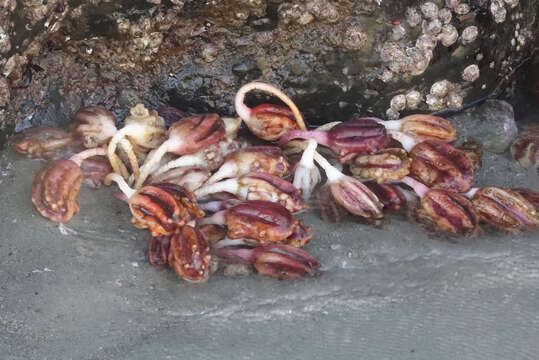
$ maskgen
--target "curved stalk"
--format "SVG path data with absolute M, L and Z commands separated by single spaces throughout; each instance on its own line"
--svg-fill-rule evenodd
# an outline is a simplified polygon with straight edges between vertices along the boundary
M 238 167 L 236 163 L 232 162 L 226 162 L 208 179 L 207 184 L 209 184 L 214 183 L 222 179 L 233 176 L 237 173 L 238 169 Z
M 132 189 L 126 182 L 125 180 L 120 174 L 116 173 L 110 173 L 105 177 L 104 182 L 105 186 L 110 186 L 114 181 L 118 186 L 119 188 L 125 196 L 129 199 L 136 193 L 136 190 Z
M 152 175 L 151 177 L 160 175 L 174 168 L 182 167 L 187 166 L 195 166 L 200 165 L 203 160 L 203 157 L 201 153 L 196 153 L 194 154 L 184 155 L 174 160 L 170 161 L 157 169 Z
M 197 220 L 197 224 L 200 225 L 214 224 L 215 225 L 224 225 L 226 221 L 225 217 L 226 211 L 227 210 L 221 210 L 208 217 L 203 218 Z
M 151 172 L 152 169 L 170 149 L 170 145 L 174 142 L 172 141 L 174 140 L 168 139 L 159 146 L 152 154 L 152 155 L 147 158 L 140 170 L 140 174 L 138 178 L 136 178 L 135 185 L 135 189 L 139 189 L 144 183 L 144 182 Z
M 119 170 L 119 174 L 126 179 L 128 179 L 130 176 L 129 172 L 127 168 L 123 162 L 119 157 L 118 155 L 114 154 L 113 153 L 111 157 L 109 157 L 109 163 L 111 163 L 111 167 L 113 162 L 118 166 Z
M 105 149 L 103 148 L 91 148 L 93 149 L 88 149 L 74 155 L 70 157 L 70 160 L 74 162 L 80 167 L 85 159 L 88 158 L 95 156 L 105 156 L 107 153 Z
M 312 139 L 322 145 L 329 146 L 329 137 L 327 131 L 320 131 L 316 130 L 312 131 L 304 130 L 290 130 L 281 137 L 279 141 L 279 145 L 281 146 L 285 144 L 291 140 L 299 138 L 309 140 L 307 139 Z
M 252 90 L 259 90 L 275 96 L 285 103 L 292 111 L 296 122 L 299 128 L 303 130 L 307 130 L 307 128 L 302 115 L 297 107 L 291 99 L 278 88 L 269 84 L 261 82 L 251 82 L 241 87 L 236 94 L 235 99 L 235 108 L 237 113 L 244 121 L 248 122 L 251 116 L 251 109 L 244 104 L 245 95 Z
M 138 178 L 139 174 L 139 167 L 138 160 L 132 146 L 132 144 L 125 138 L 120 141 L 120 145 L 127 155 L 135 178 Z
M 238 179 L 234 178 L 230 179 L 211 184 L 206 185 L 194 191 L 194 193 L 197 198 L 201 198 L 208 195 L 219 192 L 228 192 L 234 194 L 238 194 L 239 186 Z
M 417 143 L 417 141 L 412 137 L 400 131 L 394 130 L 389 130 L 388 133 L 394 140 L 396 140 L 401 143 L 404 149 L 409 153 L 412 149 Z
M 213 245 L 213 249 L 217 249 L 230 246 L 249 246 L 256 245 L 256 241 L 253 241 L 249 239 L 240 238 L 238 239 L 234 239 L 226 238 L 224 239 L 219 241 Z
M 114 156 L 118 145 L 127 135 L 131 135 L 135 133 L 144 131 L 144 126 L 136 124 L 130 124 L 125 126 L 116 133 L 109 142 L 107 154 L 112 167 L 114 172 L 121 173 L 121 165 L 118 163 L 122 161 L 116 156 Z M 136 165 L 138 167 L 138 161 Z
M 302 191 L 303 198 L 308 200 L 311 196 L 313 190 L 320 181 L 321 179 L 319 168 L 314 163 L 314 156 L 318 143 L 314 140 L 310 138 L 294 173 L 293 184 L 294 186 Z
M 317 163 L 323 168 L 330 183 L 337 182 L 345 176 L 344 174 L 335 167 L 329 163 L 326 159 L 317 152 L 315 150 L 314 158 Z

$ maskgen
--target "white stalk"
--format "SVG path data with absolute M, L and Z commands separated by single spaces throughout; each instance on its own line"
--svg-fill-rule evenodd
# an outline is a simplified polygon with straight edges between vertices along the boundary
M 201 151 L 194 154 L 184 155 L 174 160 L 170 161 L 153 172 L 153 176 L 157 176 L 162 174 L 174 168 L 190 166 L 195 166 L 199 165 L 201 166 L 205 166 L 204 161 L 204 155 Z
M 149 175 L 152 169 L 169 150 L 173 140 L 169 139 L 164 142 L 156 149 L 154 153 L 147 157 L 143 165 L 140 169 L 140 176 L 136 180 L 135 184 L 135 188 L 138 189 L 144 184 L 144 182 Z
M 223 164 L 216 173 L 215 173 L 208 179 L 207 183 L 209 184 L 214 183 L 220 180 L 228 177 L 235 176 L 239 170 L 238 166 L 237 165 L 234 161 L 228 161 Z
M 127 136 L 131 136 L 139 133 L 144 134 L 145 126 L 138 124 L 130 124 L 125 126 L 114 134 L 109 143 L 107 151 L 108 158 L 115 173 L 122 173 L 121 165 L 119 163 L 119 157 L 115 155 L 116 149 L 118 144 Z
M 317 152 L 315 150 L 314 157 L 315 161 L 323 168 L 330 183 L 334 183 L 339 181 L 346 176 L 340 171 L 332 165 L 322 156 Z
M 102 148 L 91 148 L 74 155 L 69 159 L 74 162 L 80 167 L 83 161 L 89 157 L 98 156 L 102 155 L 103 156 L 107 154 L 106 150 Z
M 214 248 L 221 248 L 229 246 L 237 246 L 252 245 L 256 244 L 256 241 L 251 241 L 253 240 L 243 238 L 235 239 L 226 238 L 224 239 L 219 241 L 212 246 Z
M 238 194 L 239 186 L 238 179 L 234 178 L 230 179 L 211 184 L 208 184 L 194 191 L 194 193 L 197 198 L 201 198 L 208 195 L 215 193 L 222 192 L 228 192 L 234 194 Z
M 314 139 L 309 139 L 299 163 L 295 171 L 293 181 L 293 185 L 297 188 L 301 190 L 304 199 L 309 199 L 313 190 L 320 181 L 321 179 L 320 172 L 314 163 L 314 155 L 318 144 Z
M 403 120 L 377 120 L 378 123 L 383 125 L 387 130 L 400 130 L 402 125 Z
M 129 200 L 136 192 L 136 190 L 132 189 L 126 182 L 125 180 L 120 174 L 116 173 L 110 173 L 105 177 L 104 181 L 104 185 L 110 186 L 113 180 L 116 184 L 117 184 L 119 188 L 126 196 Z
M 224 225 L 226 220 L 225 217 L 226 210 L 221 210 L 208 217 L 203 218 L 197 220 L 197 224 L 200 225 L 214 224 L 215 225 Z
M 478 190 L 479 190 L 481 189 L 477 187 L 475 187 L 471 189 L 466 193 L 462 195 L 466 196 L 464 197 L 472 198 Z
M 416 140 L 412 137 L 400 131 L 393 130 L 389 130 L 388 132 L 391 137 L 396 140 L 400 142 L 405 150 L 409 153 L 416 144 L 417 144 Z

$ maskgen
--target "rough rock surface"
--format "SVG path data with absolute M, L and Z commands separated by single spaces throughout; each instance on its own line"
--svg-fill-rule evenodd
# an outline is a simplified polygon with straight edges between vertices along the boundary
M 311 122 L 322 122 L 345 118 L 354 112 L 395 117 L 414 111 L 432 111 L 448 108 L 458 108 L 467 102 L 499 90 L 519 63 L 528 56 L 537 44 L 537 0 L 501 1 L 473 0 L 469 1 L 311 0 L 220 0 L 216 1 L 170 0 L 85 1 L 75 0 L 22 1 L 2 0 L 0 4 L 0 77 L 6 78 L 0 84 L 0 123 L 6 133 L 32 125 L 66 122 L 79 106 L 91 104 L 103 105 L 120 115 L 136 102 L 143 101 L 149 106 L 174 105 L 192 112 L 212 110 L 225 114 L 233 114 L 232 99 L 240 84 L 258 78 L 277 84 L 295 99 Z M 390 102 L 395 96 L 412 94 L 410 103 Z M 445 92 L 433 92 L 433 84 L 446 84 Z
M 513 109 L 509 103 L 499 100 L 487 100 L 481 105 L 458 114 L 451 117 L 451 121 L 456 128 L 459 135 L 459 141 L 464 142 L 464 141 L 473 140 L 480 142 L 483 146 L 484 150 L 496 153 L 502 153 L 506 151 L 518 135 L 518 130 Z

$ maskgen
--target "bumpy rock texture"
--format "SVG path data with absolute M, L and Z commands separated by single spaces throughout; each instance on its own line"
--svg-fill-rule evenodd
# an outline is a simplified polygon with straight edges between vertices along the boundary
M 324 122 L 345 118 L 354 112 L 396 118 L 412 111 L 433 111 L 449 108 L 460 108 L 462 104 L 499 90 L 510 77 L 511 71 L 537 47 L 537 0 L 507 1 L 472 0 L 468 1 L 312 0 L 222 0 L 216 1 L 170 0 L 85 1 L 73 0 L 24 1 L 0 0 L 0 123 L 6 133 L 32 125 L 65 123 L 78 107 L 92 104 L 105 106 L 120 114 L 141 100 L 148 106 L 175 105 L 191 112 L 216 111 L 225 114 L 233 114 L 232 98 L 241 84 L 258 78 L 277 84 L 295 99 L 310 122 Z

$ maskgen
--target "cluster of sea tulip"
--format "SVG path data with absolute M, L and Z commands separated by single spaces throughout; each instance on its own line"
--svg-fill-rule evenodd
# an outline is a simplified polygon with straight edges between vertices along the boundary
M 457 133 L 449 121 L 432 115 L 412 115 L 397 121 L 355 117 L 347 121 L 326 124 L 315 130 L 308 130 L 299 109 L 282 91 L 268 84 L 255 82 L 244 85 L 236 94 L 235 105 L 238 118 L 223 118 L 216 114 L 200 114 L 189 116 L 177 109 L 169 107 L 150 111 L 140 104 L 132 108 L 122 127 L 118 130 L 113 114 L 100 107 L 86 107 L 75 113 L 69 132 L 58 129 L 30 129 L 13 145 L 17 151 L 28 156 L 52 159 L 35 177 L 32 193 L 32 202 L 39 213 L 52 221 L 67 222 L 79 210 L 77 198 L 83 179 L 93 186 L 115 182 L 121 191 L 117 197 L 128 203 L 134 227 L 150 230 L 148 257 L 151 264 L 158 268 L 169 266 L 183 279 L 197 282 L 207 280 L 214 269 L 214 257 L 251 264 L 260 274 L 282 279 L 315 275 L 320 265 L 310 254 L 300 248 L 312 239 L 313 232 L 293 214 L 306 209 L 313 192 L 324 220 L 339 221 L 348 213 L 376 225 L 391 213 L 411 206 L 412 188 L 420 199 L 414 213 L 419 221 L 431 227 L 457 235 L 472 236 L 478 234 L 481 221 L 510 232 L 533 229 L 539 225 L 537 210 L 538 193 L 527 189 L 473 188 L 474 173 L 481 165 L 481 147 L 470 142 L 458 148 L 452 145 Z M 254 89 L 278 96 L 287 106 L 264 104 L 251 109 L 244 104 L 245 95 Z M 236 136 L 242 123 L 257 137 L 274 144 L 251 146 Z M 322 176 L 316 163 L 324 170 L 327 181 L 321 185 Z M 320 144 L 324 156 L 317 151 Z

